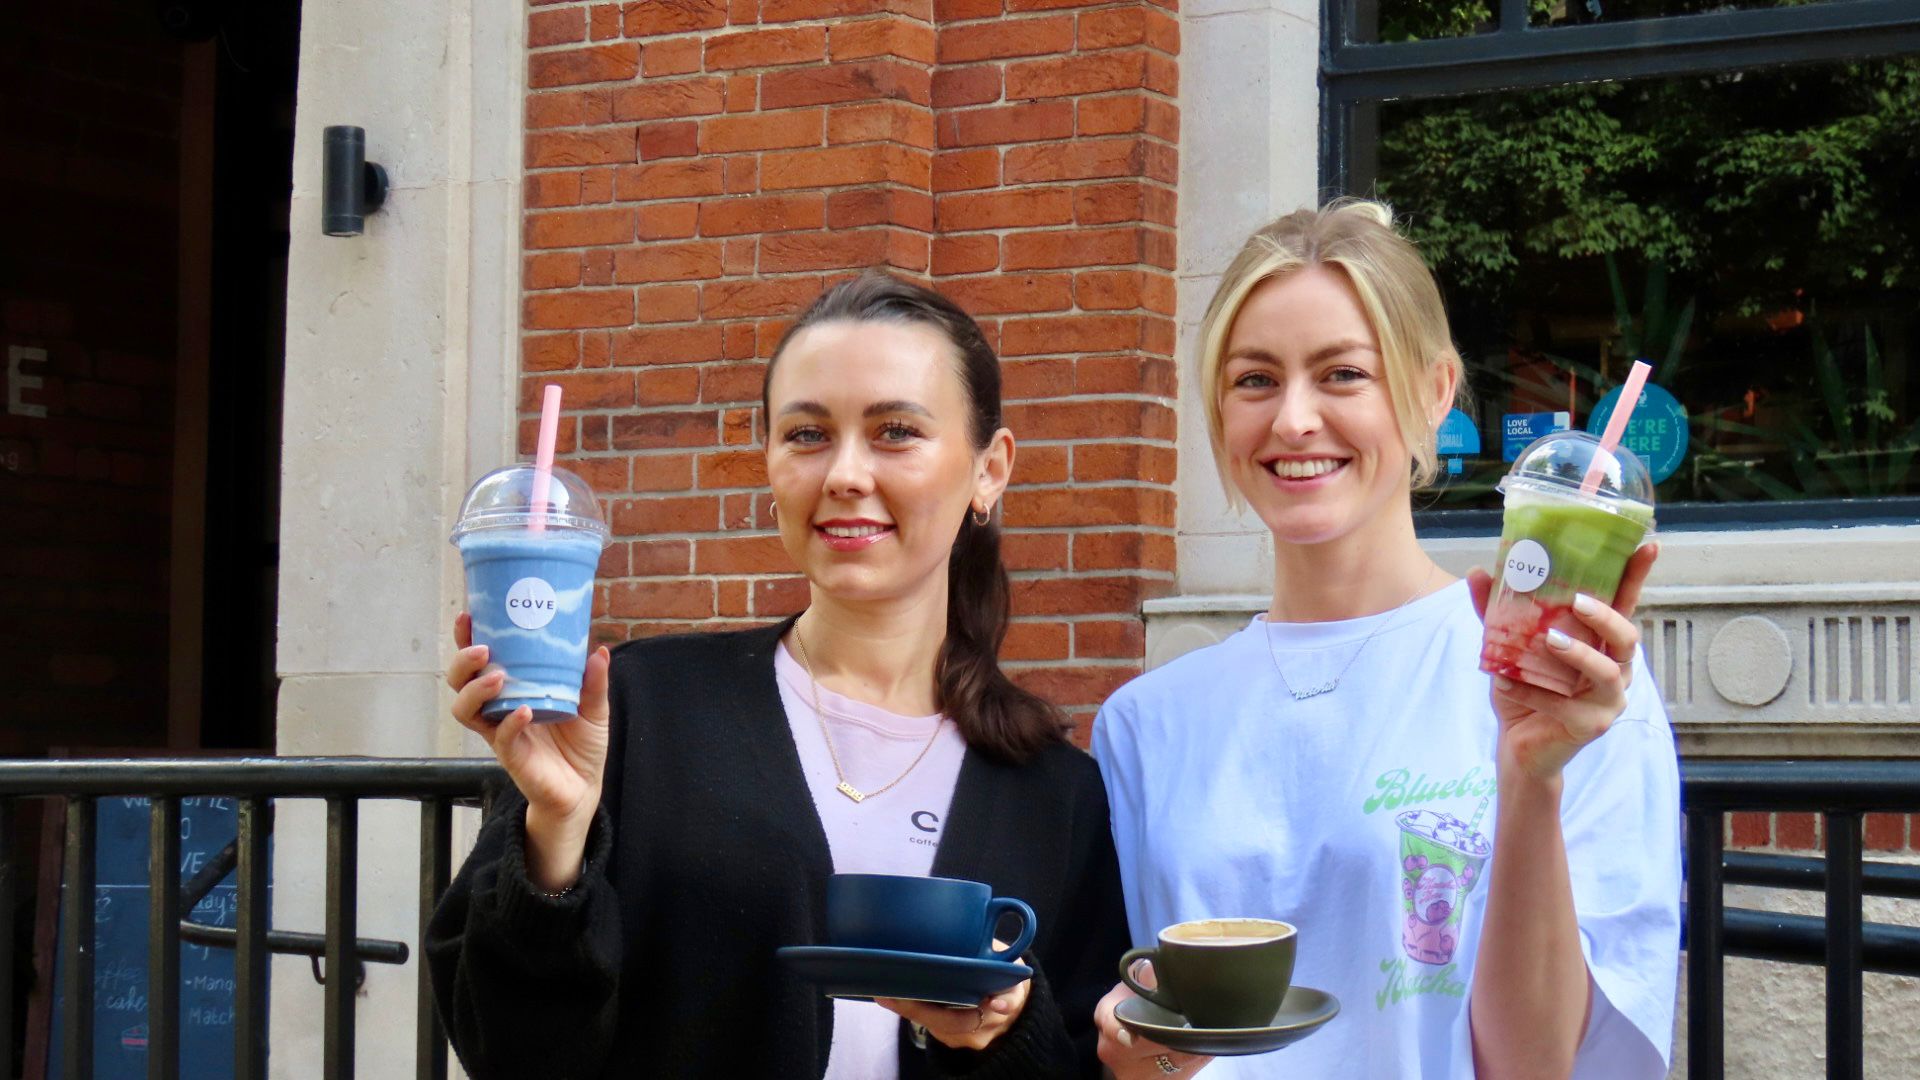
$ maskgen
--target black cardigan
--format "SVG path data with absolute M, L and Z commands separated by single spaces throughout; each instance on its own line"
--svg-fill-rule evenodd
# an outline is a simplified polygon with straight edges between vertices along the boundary
M 783 624 L 745 631 L 660 638 L 623 644 L 613 652 L 610 688 L 613 722 L 602 804 L 590 834 L 583 877 L 568 895 L 555 900 L 533 892 L 524 867 L 524 803 L 510 787 L 496 802 L 476 844 L 431 921 L 425 947 L 439 1010 L 460 1059 L 475 1080 L 626 1077 L 821 1077 L 833 1031 L 831 1001 L 777 962 L 776 948 L 824 942 L 824 890 L 832 869 L 829 849 L 779 695 L 772 661 Z M 1040 928 L 1026 959 L 1037 970 L 1027 1006 L 1013 1026 L 982 1053 L 914 1047 L 901 1023 L 901 1077 L 1098 1077 L 1092 1009 L 1115 980 L 1114 966 L 1128 941 L 1104 788 L 1093 759 L 1064 742 L 1015 767 L 969 750 L 964 759 L 931 874 L 979 880 L 1034 907 Z

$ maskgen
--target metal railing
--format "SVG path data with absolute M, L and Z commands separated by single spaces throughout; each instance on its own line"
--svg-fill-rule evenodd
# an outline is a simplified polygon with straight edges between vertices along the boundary
M 235 1076 L 241 1080 L 266 1077 L 266 966 L 272 951 L 325 959 L 323 1078 L 345 1080 L 353 1076 L 356 979 L 348 975 L 363 961 L 405 963 L 405 944 L 360 939 L 356 919 L 359 802 L 367 799 L 420 802 L 419 926 L 421 937 L 450 876 L 452 806 L 475 803 L 501 772 L 491 759 L 272 758 L 231 760 L 0 761 L 0 927 L 12 927 L 19 876 L 10 844 L 16 799 L 65 798 L 62 917 L 67 927 L 92 926 L 96 796 L 146 796 L 150 802 L 148 1022 L 148 1080 L 179 1080 L 179 946 L 185 940 L 235 948 Z M 1682 779 L 1688 862 L 1683 930 L 1687 939 L 1689 1076 L 1697 1080 L 1721 1077 L 1724 1063 L 1724 958 L 1738 956 L 1827 967 L 1827 1075 L 1859 1079 L 1863 1074 L 1862 971 L 1920 975 L 1920 929 L 1864 924 L 1862 895 L 1920 898 L 1920 867 L 1862 862 L 1861 823 L 1866 811 L 1920 812 L 1920 761 L 1687 762 Z M 276 931 L 266 926 L 267 848 L 274 799 L 325 799 L 328 809 L 325 934 Z M 59 1032 L 62 1080 L 85 1080 L 92 1074 L 93 959 L 89 934 L 61 934 Z M 1826 858 L 1724 852 L 1724 814 L 1734 811 L 1817 812 L 1825 815 Z M 181 798 L 230 795 L 238 801 L 238 838 L 190 882 L 179 881 Z M 1825 891 L 1825 918 L 1725 908 L 1725 883 Z M 444 1080 L 448 1050 L 424 963 L 417 965 L 416 1077 Z M 237 927 L 203 927 L 182 917 L 230 868 L 238 871 Z M 14 1046 L 11 935 L 0 933 L 0 1045 Z
M 500 769 L 491 759 L 260 758 L 217 761 L 169 759 L 58 761 L 0 761 L 0 954 L 0 1046 L 15 1046 L 11 948 L 18 874 L 11 841 L 16 799 L 64 798 L 65 830 L 60 918 L 67 928 L 93 927 L 97 796 L 143 796 L 150 799 L 147 1077 L 151 1080 L 180 1080 L 180 944 L 183 939 L 235 949 L 234 1062 L 237 1080 L 265 1080 L 267 963 L 271 952 L 303 954 L 325 962 L 323 1065 L 324 1080 L 349 1080 L 354 1072 L 356 972 L 363 961 L 403 963 L 409 955 L 404 943 L 360 939 L 357 930 L 359 806 L 366 799 L 420 802 L 419 929 L 423 938 L 435 904 L 450 880 L 452 807 L 477 802 Z M 327 806 L 325 935 L 280 932 L 267 927 L 268 845 L 275 799 L 325 799 Z M 71 931 L 60 935 L 58 1040 L 62 1080 L 88 1080 L 93 1073 L 94 965 L 92 934 Z M 182 797 L 231 796 L 237 800 L 238 839 L 209 867 L 184 886 L 179 877 Z M 445 1080 L 448 1046 L 434 1009 L 425 963 L 417 965 L 416 1075 L 422 1080 Z M 202 927 L 182 917 L 228 870 L 213 872 L 229 859 L 239 876 L 236 927 Z
M 1683 798 L 1688 866 L 1686 900 L 1688 1072 L 1692 1080 L 1722 1077 L 1724 1070 L 1724 958 L 1729 955 L 1826 966 L 1826 1057 L 1828 1078 L 1859 1080 L 1864 1074 L 1863 971 L 1920 975 L 1920 930 L 1864 923 L 1862 896 L 1920 897 L 1920 867 L 1863 863 L 1862 825 L 1865 812 L 1920 812 L 1920 761 L 1811 760 L 1807 761 L 1708 761 L 1683 763 Z M 1724 814 L 1734 811 L 1812 812 L 1824 815 L 1825 859 L 1724 852 Z M 1824 918 L 1724 908 L 1725 883 L 1824 891 Z

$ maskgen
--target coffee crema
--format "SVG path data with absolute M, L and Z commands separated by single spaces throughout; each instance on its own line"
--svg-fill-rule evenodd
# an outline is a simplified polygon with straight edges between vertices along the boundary
M 1214 946 L 1247 946 L 1274 941 L 1293 935 L 1296 931 L 1292 925 L 1275 920 L 1241 919 L 1223 919 L 1219 920 L 1197 920 L 1168 927 L 1160 934 L 1163 940 L 1182 944 Z

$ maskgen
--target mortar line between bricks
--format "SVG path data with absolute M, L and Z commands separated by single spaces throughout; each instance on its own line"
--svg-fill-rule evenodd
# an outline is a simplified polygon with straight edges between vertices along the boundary
M 676 447 L 616 448 L 566 451 L 561 457 L 597 460 L 607 460 L 628 457 L 661 457 L 683 454 L 702 456 L 717 453 L 764 451 L 762 444 L 703 444 L 698 446 Z M 1135 436 L 1096 436 L 1078 440 L 1019 440 L 1016 432 L 1017 446 L 1032 448 L 1067 447 L 1131 446 L 1154 449 L 1176 449 L 1174 440 L 1158 440 Z M 1151 484 L 1155 481 L 1139 481 Z
M 934 192 L 933 197 L 937 200 L 954 196 L 1015 194 L 1036 190 L 1051 190 L 1131 183 L 1154 184 L 1173 191 L 1177 187 L 1147 176 L 1129 174 L 1110 177 L 1064 178 L 1058 180 L 1018 182 L 986 188 L 971 188 Z M 999 149 L 1003 144 L 989 144 L 979 146 L 938 148 L 935 153 L 953 155 Z M 1042 146 L 1048 142 L 1012 144 L 1013 145 Z M 1076 139 L 1059 139 L 1053 143 L 1069 143 Z
M 1011 485 L 1008 490 L 1027 492 L 1070 491 L 1097 491 L 1148 492 L 1171 490 L 1173 485 L 1147 481 L 1122 480 L 1078 481 L 1064 480 Z M 765 487 L 733 487 L 719 488 L 693 487 L 682 489 L 645 489 L 641 492 L 604 494 L 604 498 L 617 498 L 621 501 L 631 501 L 657 495 L 663 497 L 689 497 L 739 495 L 765 496 L 769 489 Z
M 1060 569 L 1040 570 L 1009 570 L 1009 576 L 1026 580 L 1047 580 L 1053 577 L 1135 576 L 1160 580 L 1172 580 L 1176 572 L 1141 568 L 1089 568 L 1085 570 Z M 696 542 L 703 540 L 761 538 L 744 532 L 733 534 L 696 533 L 684 532 L 625 535 L 613 538 L 610 543 L 683 541 Z M 1166 528 L 1128 525 L 1106 526 L 1071 526 L 1072 535 L 1095 535 L 1108 536 L 1118 534 L 1149 536 L 1170 535 L 1157 530 Z M 625 580 L 629 578 L 656 579 L 662 577 L 713 577 L 714 573 L 699 573 L 688 571 L 683 574 L 653 575 L 625 575 L 604 580 Z M 1069 532 L 1069 528 L 1036 527 L 1036 533 L 1059 534 Z M 764 572 L 768 574 L 799 574 L 799 569 Z
M 637 330 L 683 331 L 704 326 L 754 325 L 761 321 L 794 317 L 798 312 L 781 315 L 755 316 L 733 316 L 711 320 L 678 320 L 614 325 L 527 329 L 522 334 L 535 337 L 567 333 L 614 333 Z M 1069 308 L 1024 312 L 983 312 L 977 319 L 1005 323 L 1026 320 L 1077 317 L 1103 317 L 1175 320 L 1175 316 L 1141 306 L 1127 308 Z M 742 364 L 767 362 L 765 357 L 613 364 L 603 367 L 572 367 L 527 371 L 522 378 L 573 373 L 590 373 L 639 368 L 685 368 L 721 363 Z M 1138 347 L 1014 355 L 1004 359 L 1015 363 L 1060 358 L 1120 357 L 1144 353 L 1154 356 L 1163 356 Z M 602 292 L 663 289 L 695 284 L 691 282 L 666 282 L 605 286 L 559 286 L 549 289 L 527 289 L 528 295 L 598 291 Z M 1005 272 L 1007 277 L 1104 273 L 1143 273 L 1131 267 L 1087 267 Z M 534 254 L 570 254 L 577 249 L 542 249 Z M 958 274 L 941 280 L 959 280 Z M 579 249 L 583 255 L 592 249 Z
M 782 569 L 779 571 L 759 571 L 755 573 L 734 573 L 730 571 L 690 571 L 660 575 L 620 575 L 598 578 L 606 584 L 621 582 L 686 582 L 690 580 L 771 580 L 775 578 L 799 577 L 802 571 Z M 1096 578 L 1141 578 L 1145 580 L 1162 580 L 1173 577 L 1170 571 L 1145 571 L 1123 567 L 1090 567 L 1084 571 L 1015 571 L 1026 576 L 1023 580 L 1088 580 Z M 1025 619 L 1054 619 L 1054 615 L 1025 615 Z M 1096 613 L 1082 613 L 1088 619 L 1096 619 Z
M 646 251 L 649 247 L 772 237 L 799 234 L 856 232 L 889 228 L 933 238 L 990 236 L 1003 240 L 1010 236 L 1047 235 L 1102 230 L 1144 229 L 1172 233 L 1176 228 L 1153 221 L 1135 220 L 1089 225 L 1074 223 L 1027 227 L 1016 226 L 946 232 L 883 222 L 837 229 L 831 227 L 783 229 L 742 233 L 704 234 L 564 246 L 526 247 L 525 254 L 587 253 L 605 249 Z M 691 199 L 633 200 L 543 208 L 529 212 L 529 218 L 616 211 L 625 207 L 638 208 L 766 197 L 782 197 L 778 194 L 744 193 Z M 760 280 L 782 280 L 851 272 L 857 268 L 747 272 L 715 278 L 617 283 L 590 288 L 613 289 L 682 284 L 701 285 Z M 944 280 L 990 275 L 1014 275 L 1051 272 L 1082 272 L 1108 270 L 1131 270 L 1172 275 L 1176 272 L 1153 264 L 1138 262 L 1112 263 L 922 275 Z M 985 190 L 947 194 L 1017 195 L 1030 192 Z M 428 183 L 415 188 L 440 186 Z M 739 320 L 756 316 L 733 316 Z M 559 329 L 605 329 L 595 327 Z M 1035 316 L 1052 313 L 1036 311 Z M 524 292 L 549 291 L 533 289 Z M 1029 313 L 1007 313 L 1014 316 Z
M 1141 568 L 1090 567 L 1082 570 L 1064 569 L 1009 571 L 1011 577 L 1026 581 L 1080 580 L 1105 577 L 1136 577 L 1148 580 L 1172 580 L 1175 571 Z
M 1177 526 L 1164 526 L 1139 524 L 1109 525 L 1088 524 L 1052 526 L 1040 525 L 1003 528 L 1003 535 L 1028 537 L 1055 535 L 1075 536 L 1080 535 L 1108 535 L 1117 529 L 1149 535 L 1180 536 Z M 683 533 L 646 533 L 614 537 L 612 543 L 640 540 L 699 538 L 768 538 L 780 535 L 776 529 L 765 527 L 756 527 L 749 529 L 724 530 L 714 535 Z M 650 501 L 646 499 L 626 498 L 623 502 Z
M 1139 670 L 1140 662 L 1136 657 L 1083 657 L 1083 655 L 1065 655 L 1059 659 L 1002 659 L 999 666 L 1016 671 L 1032 671 L 1041 667 L 1057 667 L 1063 663 L 1071 663 L 1088 667 L 1132 667 Z
M 757 397 L 750 402 L 743 401 L 692 403 L 682 406 L 613 406 L 564 410 L 563 416 L 587 417 L 669 414 L 679 412 L 706 412 L 733 408 L 760 407 Z M 1053 397 L 1006 398 L 1002 405 L 1118 402 L 1165 404 L 1170 397 L 1135 391 L 1108 393 L 1078 393 Z M 677 369 L 737 366 L 765 361 L 734 361 L 720 360 L 667 365 L 636 364 L 598 368 L 568 369 L 526 374 L 522 380 L 533 380 L 555 376 Z M 1002 363 L 1015 363 L 1108 358 L 1128 358 L 1131 352 L 1102 352 L 1087 354 L 1061 354 L 1003 359 Z M 517 414 L 524 420 L 539 417 L 539 411 L 520 409 Z M 1050 442 L 1103 441 L 1094 436 L 1083 440 L 1047 440 Z M 1148 354 L 1149 359 L 1168 359 L 1157 354 Z
M 947 108 L 939 111 L 941 115 L 963 116 L 972 113 L 1050 103 L 1139 99 L 1144 95 L 1149 100 L 1159 100 L 1177 108 L 1175 100 L 1159 93 L 1137 89 L 1114 90 L 1052 98 L 1025 98 Z M 960 152 L 979 149 L 1006 149 L 1014 147 L 1090 141 L 1109 141 L 1129 139 L 1149 140 L 1177 149 L 1179 144 L 1152 131 L 1143 129 L 1022 140 L 1017 142 L 995 142 L 959 145 L 935 146 L 937 152 Z
M 1177 538 L 1179 534 L 1176 526 L 1168 526 L 1124 524 L 1120 525 L 1025 526 L 1003 529 L 1004 535 L 1025 537 L 1059 535 L 1069 536 L 1092 535 L 1101 536 L 1110 535 L 1116 531 Z M 698 533 L 646 533 L 615 536 L 610 543 L 662 540 L 737 539 L 759 539 L 779 537 L 779 532 L 770 528 L 727 530 L 712 534 Z M 1038 571 L 1010 571 L 1014 573 L 1042 572 Z M 622 501 L 647 501 L 627 499 Z

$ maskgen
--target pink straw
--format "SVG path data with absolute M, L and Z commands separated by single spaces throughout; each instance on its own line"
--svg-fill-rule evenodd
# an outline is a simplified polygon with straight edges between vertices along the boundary
M 1629 374 L 1601 439 L 1602 455 L 1596 455 L 1583 479 L 1581 490 L 1583 494 L 1591 494 L 1596 491 L 1602 478 L 1604 464 L 1618 445 L 1626 430 L 1632 414 L 1639 402 L 1640 397 L 1651 370 L 1651 365 L 1644 361 L 1635 361 Z
M 537 535 L 544 532 L 548 507 L 548 499 L 561 403 L 561 386 L 549 383 L 544 388 L 542 412 L 536 452 L 535 472 L 533 478 L 531 531 Z

